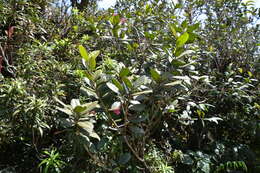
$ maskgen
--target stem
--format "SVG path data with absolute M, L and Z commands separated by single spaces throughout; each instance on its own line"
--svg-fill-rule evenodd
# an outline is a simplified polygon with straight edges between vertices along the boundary
M 130 144 L 126 136 L 123 136 L 124 140 L 126 143 L 128 147 L 137 159 L 144 165 L 145 169 L 149 171 L 150 172 L 151 172 L 148 165 L 146 163 L 144 159 L 140 158 L 138 154 L 133 148 Z

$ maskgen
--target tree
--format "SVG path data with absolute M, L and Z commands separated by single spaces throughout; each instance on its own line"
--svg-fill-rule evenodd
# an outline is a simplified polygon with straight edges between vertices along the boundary
M 71 3 L 72 7 L 76 8 L 75 7 L 81 11 L 90 7 L 93 7 L 97 5 L 97 1 L 99 0 L 79 0 L 81 1 L 75 0 L 71 0 Z

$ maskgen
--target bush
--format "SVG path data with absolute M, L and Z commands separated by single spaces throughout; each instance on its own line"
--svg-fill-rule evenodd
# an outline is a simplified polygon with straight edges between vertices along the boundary
M 3 26 L 0 37 L 2 46 L 10 47 L 0 53 L 0 57 L 14 58 L 14 62 L 8 66 L 0 61 L 0 67 L 15 69 L 15 77 L 10 78 L 2 74 L 0 81 L 0 149 L 8 158 L 0 157 L 0 171 L 9 170 L 19 172 L 162 172 L 202 172 L 206 173 L 219 172 L 256 172 L 259 154 L 258 147 L 260 102 L 259 97 L 259 27 L 256 23 L 259 18 L 259 9 L 254 8 L 250 1 L 244 4 L 241 0 L 231 1 L 203 1 L 197 0 L 174 3 L 163 0 L 152 0 L 148 2 L 143 0 L 127 1 L 120 0 L 115 7 L 107 10 L 97 10 L 95 4 L 90 3 L 86 10 L 73 8 L 70 12 L 66 12 L 66 6 L 44 4 L 39 1 L 0 2 L 0 17 Z M 8 35 L 8 28 L 15 27 L 13 36 Z M 10 12 L 13 7 L 14 14 Z

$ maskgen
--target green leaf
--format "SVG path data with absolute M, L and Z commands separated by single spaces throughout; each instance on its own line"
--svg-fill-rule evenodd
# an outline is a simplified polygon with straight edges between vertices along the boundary
M 253 75 L 250 71 L 247 72 L 249 76 L 250 77 L 254 76 Z
M 97 139 L 100 140 L 100 137 L 93 131 L 94 127 L 93 123 L 89 121 L 80 121 L 76 124 L 85 131 L 89 136 Z M 83 135 L 85 134 L 81 133 L 82 136 L 85 136 Z
M 216 122 L 214 123 L 218 124 L 218 121 L 222 121 L 224 120 L 218 117 L 212 117 L 210 118 L 206 118 L 203 120 L 211 121 L 212 122 Z
M 94 50 L 96 51 L 92 51 L 89 55 L 90 58 L 92 58 L 96 59 L 99 55 L 100 54 L 100 50 Z
M 175 58 L 178 59 L 186 55 L 189 55 L 195 52 L 192 50 L 187 50 L 183 52 L 177 57 Z
M 58 120 L 60 123 L 61 127 L 65 128 L 69 128 L 73 126 L 74 125 L 74 121 L 72 119 L 68 118 L 59 118 Z
M 144 76 L 141 76 L 135 80 L 133 84 L 136 88 L 142 86 L 140 85 L 145 85 L 150 83 L 151 82 L 151 78 L 150 80 L 147 76 L 142 75 Z
M 150 13 L 152 10 L 152 9 L 149 4 L 146 4 L 145 9 L 146 14 Z
M 185 20 L 181 23 L 181 27 L 183 28 L 187 28 L 188 24 L 188 22 L 189 21 Z
M 174 7 L 175 9 L 182 8 L 183 4 L 182 6 L 182 3 L 177 3 Z
M 103 71 L 101 70 L 96 70 L 93 74 L 93 80 L 97 82 L 98 78 L 99 80 L 103 74 L 104 75 Z
M 96 68 L 96 60 L 97 56 L 101 53 L 100 52 L 99 50 L 95 51 L 94 51 L 90 53 L 89 57 L 90 57 L 89 63 L 89 67 L 92 71 L 93 70 Z
M 192 43 L 196 40 L 195 39 L 199 37 L 197 34 L 193 33 L 189 33 L 189 38 L 186 43 L 187 44 Z
M 106 83 L 106 84 L 108 87 L 110 89 L 114 92 L 118 94 L 120 93 L 118 88 L 113 84 L 109 82 Z
M 141 111 L 145 110 L 145 108 L 146 108 L 144 104 L 135 104 L 131 106 L 130 109 L 138 112 L 143 112 Z
M 176 47 L 174 54 L 177 58 L 178 57 L 183 53 L 184 53 L 185 49 L 182 47 Z
M 186 64 L 184 61 L 173 59 L 171 63 L 173 66 L 173 67 L 178 68 Z
M 98 97 L 94 90 L 88 87 L 82 87 L 80 88 L 81 94 L 82 92 L 85 96 L 86 95 L 90 97 L 93 97 L 97 99 L 98 99 Z
M 86 110 L 86 107 L 80 105 L 76 106 L 73 110 L 75 112 L 79 114 Z
M 70 109 L 66 108 L 61 108 L 57 107 L 58 110 L 68 115 L 73 115 L 73 113 Z
M 83 70 L 75 70 L 74 74 L 80 77 L 81 78 L 85 77 L 85 71 Z
M 56 97 L 54 97 L 54 100 L 59 103 L 64 107 L 68 106 Z
M 151 76 L 153 79 L 154 80 L 157 82 L 160 80 L 160 75 L 156 70 L 151 68 L 150 71 Z
M 175 25 L 173 24 L 169 24 L 169 27 L 171 31 L 175 38 L 177 38 L 178 37 L 177 32 L 175 28 Z
M 132 96 L 136 96 L 144 94 L 149 94 L 153 92 L 153 90 L 147 90 L 138 92 L 132 94 Z
M 123 87 L 117 79 L 113 78 L 112 81 L 115 86 L 121 91 L 123 91 Z
M 112 30 L 113 36 L 117 38 L 119 34 L 119 28 L 118 27 L 114 27 Z
M 89 56 L 87 50 L 81 45 L 79 45 L 79 51 L 83 59 L 87 62 L 89 61 Z
M 183 47 L 183 45 L 187 42 L 189 38 L 189 34 L 186 32 L 179 37 L 178 38 L 176 42 L 176 47 Z
M 117 13 L 117 15 L 113 15 L 113 16 L 109 18 L 109 22 L 110 21 L 113 26 L 114 24 L 114 26 L 119 24 L 120 22 L 120 17 Z
M 189 26 L 188 25 L 187 32 L 193 32 L 193 31 L 198 29 L 200 26 L 199 22 L 198 24 L 197 22 L 196 24 Z
M 100 142 L 100 138 L 96 132 L 93 131 L 90 133 L 89 134 L 90 137 L 98 139 Z
M 129 153 L 125 153 L 121 155 L 120 155 L 119 159 L 118 163 L 119 161 L 119 164 L 126 164 L 131 158 L 131 154 Z
M 122 78 L 123 77 L 128 76 L 126 75 L 130 74 L 130 70 L 128 68 L 125 68 L 121 69 L 119 76 Z
M 98 107 L 99 107 L 98 101 L 94 101 L 96 102 L 91 102 L 83 104 L 82 103 L 83 108 L 84 106 L 85 108 L 84 112 L 81 113 L 84 114 L 89 112 Z
M 183 156 L 182 163 L 188 165 L 192 165 L 194 162 L 191 157 L 187 154 L 184 154 Z
M 122 79 L 124 83 L 125 83 L 128 88 L 133 88 L 133 86 L 131 82 L 127 77 L 123 77 Z
M 89 133 L 93 131 L 94 127 L 93 123 L 88 121 L 81 121 L 77 123 L 77 125 Z
M 207 161 L 201 160 L 200 159 L 197 163 L 197 168 L 198 168 L 202 169 L 200 170 L 204 172 L 202 173 L 210 173 L 210 165 Z
M 165 84 L 165 86 L 173 86 L 182 84 L 182 81 L 180 80 L 179 80 Z
M 94 79 L 94 78 L 93 74 L 89 73 L 86 71 L 85 70 L 85 75 L 89 80 L 93 81 Z

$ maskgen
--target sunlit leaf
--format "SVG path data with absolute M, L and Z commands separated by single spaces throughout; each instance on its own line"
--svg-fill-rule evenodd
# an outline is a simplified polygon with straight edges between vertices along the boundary
M 177 57 L 175 58 L 178 59 L 186 55 L 189 55 L 195 52 L 192 50 L 187 50 L 183 52 Z
M 120 108 L 121 106 L 121 102 L 117 102 L 119 101 L 115 102 L 111 105 L 110 111 L 111 110 L 115 110 Z
M 113 78 L 112 81 L 115 86 L 121 91 L 123 91 L 123 87 L 117 79 Z
M 118 88 L 113 84 L 109 82 L 106 83 L 106 84 L 108 87 L 109 88 L 114 92 L 118 94 L 120 93 Z
M 141 76 L 134 81 L 133 84 L 135 87 L 140 87 L 141 85 L 145 85 L 150 83 L 151 82 L 151 78 L 150 80 L 147 76 L 142 75 L 144 76 Z
M 85 109 L 82 113 L 84 114 L 89 112 L 98 107 L 99 107 L 98 101 L 94 101 L 96 102 L 91 102 L 83 104 L 82 105 L 84 108 L 85 106 Z
M 130 72 L 131 71 L 127 68 L 123 68 L 123 70 L 122 68 L 119 74 L 119 75 L 121 78 L 127 76 Z
M 65 108 L 61 108 L 57 107 L 58 110 L 68 115 L 73 115 L 73 114 L 72 110 Z
M 180 80 L 179 80 L 165 84 L 165 86 L 174 86 L 182 84 L 182 81 Z
M 64 107 L 68 106 L 56 97 L 54 97 L 54 100 L 59 103 Z
M 189 85 L 191 85 L 191 81 L 190 77 L 186 76 L 174 76 L 175 80 L 176 79 L 182 80 Z
M 174 66 L 172 67 L 179 68 L 184 65 L 186 64 L 186 63 L 180 60 L 173 59 L 171 63 L 171 64 Z
M 133 86 L 131 82 L 127 77 L 123 77 L 122 79 L 124 83 L 125 83 L 128 88 L 133 88 Z
M 93 131 L 94 127 L 93 123 L 88 121 L 81 121 L 77 123 L 78 126 L 82 128 L 89 133 Z
M 93 70 L 96 68 L 96 60 L 97 56 L 101 53 L 100 52 L 99 50 L 95 51 L 94 51 L 90 53 L 89 58 L 90 56 L 89 63 L 89 67 L 92 71 Z
M 178 34 L 177 36 L 177 32 L 174 25 L 175 24 L 169 24 L 169 27 L 171 31 L 175 38 L 177 38 Z
M 119 24 L 120 22 L 120 16 L 118 14 L 114 14 L 113 16 L 109 18 L 109 22 L 110 21 L 113 26 L 114 24 L 114 26 Z
M 89 56 L 87 50 L 81 45 L 79 45 L 79 51 L 83 59 L 87 62 L 89 61 Z
M 136 96 L 144 94 L 149 94 L 153 92 L 153 90 L 146 90 L 144 91 L 138 92 L 131 94 L 134 96 Z
M 183 45 L 187 42 L 189 38 L 189 34 L 186 32 L 179 37 L 178 38 L 176 42 L 176 47 L 183 47 Z
M 217 117 L 214 117 L 210 118 L 206 118 L 203 120 L 211 121 L 212 122 L 216 122 L 214 123 L 218 124 L 218 121 L 222 121 L 224 119 Z
M 97 99 L 98 99 L 98 97 L 94 90 L 88 87 L 81 87 L 80 90 L 82 93 L 88 96 L 93 97 Z
M 77 106 L 72 110 L 77 113 L 81 113 L 86 110 L 86 107 L 82 106 L 83 105 L 79 105 Z
M 156 70 L 151 68 L 150 71 L 150 73 L 154 81 L 155 80 L 157 83 L 160 79 L 160 75 Z
M 200 26 L 200 25 L 201 24 L 197 23 L 189 26 L 188 25 L 187 32 L 193 32 L 193 31 L 198 29 Z
M 100 140 L 100 138 L 97 133 L 92 131 L 89 135 L 90 137 L 95 138 L 99 140 Z

